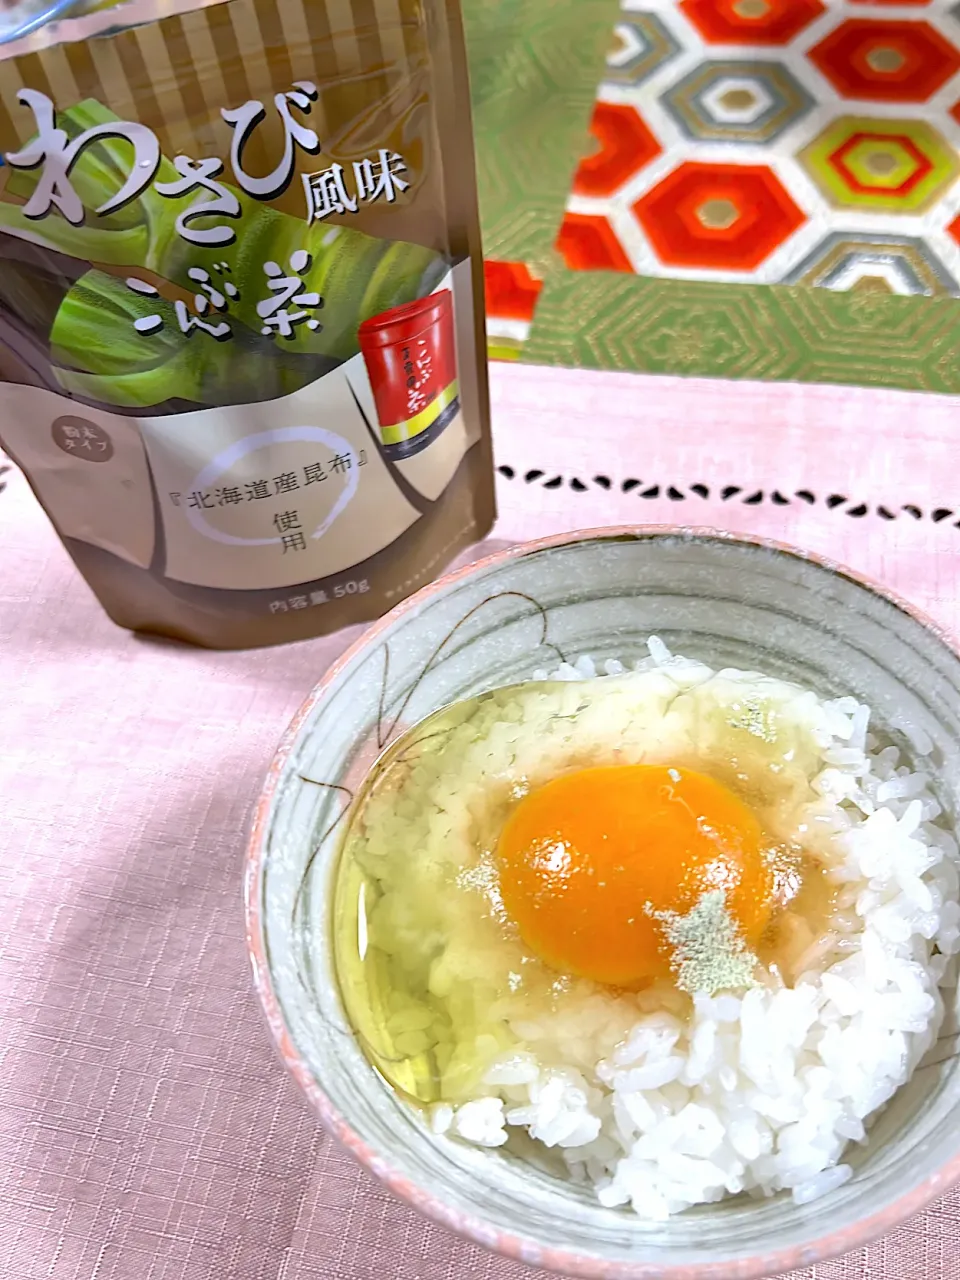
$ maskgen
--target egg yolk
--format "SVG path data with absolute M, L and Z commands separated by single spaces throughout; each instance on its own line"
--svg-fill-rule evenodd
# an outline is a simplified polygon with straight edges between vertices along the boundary
M 773 876 L 765 854 L 761 827 L 753 814 L 728 788 L 700 772 L 659 766 L 635 765 L 587 768 L 557 778 L 527 795 L 511 813 L 497 845 L 502 900 L 527 946 L 553 968 L 615 986 L 635 989 L 670 974 L 670 951 L 658 913 L 687 914 L 707 891 L 725 890 L 725 906 L 748 946 L 755 946 L 767 926 L 773 899 Z

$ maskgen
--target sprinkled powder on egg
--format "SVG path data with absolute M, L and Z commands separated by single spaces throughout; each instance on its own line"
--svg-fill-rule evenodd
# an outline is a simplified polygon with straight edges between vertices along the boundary
M 651 908 L 649 913 L 665 926 L 664 931 L 671 950 L 671 964 L 679 989 L 692 995 L 699 993 L 713 995 L 724 990 L 743 989 L 756 985 L 754 974 L 758 959 L 747 947 L 740 932 L 726 907 L 726 894 L 721 888 L 703 894 L 686 916 L 671 911 L 657 912 Z

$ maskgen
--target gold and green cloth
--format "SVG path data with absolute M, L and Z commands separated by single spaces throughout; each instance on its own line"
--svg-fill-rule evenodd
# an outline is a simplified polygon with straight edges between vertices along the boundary
M 487 274 L 491 356 L 529 362 L 695 375 L 881 385 L 957 393 L 960 383 L 960 8 L 954 0 L 904 0 L 897 5 L 849 0 L 650 0 L 640 8 L 618 8 L 615 0 L 466 0 Z

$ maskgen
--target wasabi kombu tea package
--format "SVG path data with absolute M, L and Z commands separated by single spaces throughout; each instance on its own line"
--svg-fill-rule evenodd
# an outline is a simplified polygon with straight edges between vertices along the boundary
M 115 622 L 215 647 L 240 647 L 304 638 L 377 615 L 438 574 L 457 552 L 489 531 L 493 510 L 477 203 L 465 57 L 455 0 L 135 0 L 42 28 L 0 52 L 0 441 L 22 468 L 79 568 Z

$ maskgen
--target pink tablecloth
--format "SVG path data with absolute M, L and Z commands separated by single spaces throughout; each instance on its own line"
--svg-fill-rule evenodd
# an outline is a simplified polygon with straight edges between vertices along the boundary
M 295 708 L 347 636 L 262 652 L 215 654 L 127 635 L 108 623 L 75 573 L 20 475 L 11 469 L 0 483 L 0 642 L 0 1278 L 12 1280 L 533 1280 L 533 1273 L 460 1242 L 399 1206 L 330 1142 L 278 1067 L 252 997 L 242 941 L 240 870 L 246 823 L 275 743 Z M 669 521 L 761 532 L 823 551 L 889 583 L 960 635 L 959 402 L 893 393 L 715 384 L 500 366 L 493 373 L 501 505 L 498 541 L 611 522 Z M 952 1195 L 889 1239 L 859 1254 L 800 1274 L 809 1280 L 913 1280 L 960 1277 L 960 1195 Z

